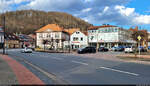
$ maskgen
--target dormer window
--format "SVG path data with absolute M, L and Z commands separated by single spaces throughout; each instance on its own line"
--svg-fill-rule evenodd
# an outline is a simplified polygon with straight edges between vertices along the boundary
M 47 32 L 48 30 L 48 32 L 52 30 L 48 29 Z
M 76 34 L 79 34 L 81 32 L 76 32 Z

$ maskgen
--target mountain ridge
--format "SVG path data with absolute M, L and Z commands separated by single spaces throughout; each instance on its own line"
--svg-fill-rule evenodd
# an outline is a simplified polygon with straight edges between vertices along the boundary
M 7 12 L 4 14 L 0 14 L 0 24 L 1 26 L 3 22 L 2 20 L 2 16 L 5 15 L 6 19 L 6 32 L 13 33 L 21 33 L 28 34 L 35 33 L 35 31 L 48 24 L 56 24 L 63 28 L 67 29 L 72 28 L 79 28 L 83 31 L 84 31 L 89 27 L 94 25 L 88 23 L 81 19 L 73 16 L 70 14 L 63 12 L 47 12 L 35 10 L 21 10 L 19 11 L 15 11 Z

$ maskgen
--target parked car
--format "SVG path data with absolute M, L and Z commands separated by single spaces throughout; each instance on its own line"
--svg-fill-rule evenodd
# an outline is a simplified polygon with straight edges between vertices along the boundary
M 109 50 L 114 51 L 116 51 L 114 50 L 118 47 L 113 47 Z
M 148 50 L 150 50 L 150 46 L 148 46 Z
M 30 48 L 25 47 L 25 48 L 20 51 L 23 53 L 32 53 L 32 49 Z
M 125 47 L 123 46 L 120 46 L 116 47 L 114 51 L 124 51 Z
M 135 47 L 133 46 L 127 46 L 124 50 L 125 53 L 133 53 L 135 51 Z
M 99 47 L 98 49 L 99 53 L 101 51 L 105 52 L 109 51 L 108 48 L 104 47 Z
M 137 48 L 136 50 L 138 53 L 140 49 L 140 52 L 147 52 L 147 49 L 141 46 Z
M 96 48 L 94 47 L 89 46 L 87 47 L 81 48 L 77 50 L 78 55 L 79 54 L 88 53 L 96 53 Z

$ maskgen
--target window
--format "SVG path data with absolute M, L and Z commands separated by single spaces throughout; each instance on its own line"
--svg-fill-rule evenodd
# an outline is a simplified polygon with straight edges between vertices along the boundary
M 107 31 L 107 29 L 105 29 L 105 34 Z
M 74 41 L 78 41 L 78 37 L 74 37 L 73 40 Z
M 83 37 L 81 37 L 81 41 L 83 41 Z
M 76 32 L 76 34 L 79 34 L 79 32 Z
M 119 29 L 115 28 L 115 32 L 118 32 L 118 30 Z
M 59 34 L 55 34 L 55 38 L 59 38 Z
M 75 48 L 79 48 L 79 45 L 75 45 Z
M 94 33 L 94 30 L 92 30 L 92 33 Z
M 101 33 L 101 30 L 99 30 L 98 33 Z
M 108 32 L 111 32 L 111 28 L 108 28 Z
M 91 36 L 90 39 L 93 40 L 94 38 L 94 36 Z
M 50 38 L 51 36 L 51 34 L 47 34 L 47 38 Z
M 39 38 L 43 38 L 41 33 L 40 35 L 39 33 Z
M 114 32 L 114 28 L 112 28 L 112 32 Z

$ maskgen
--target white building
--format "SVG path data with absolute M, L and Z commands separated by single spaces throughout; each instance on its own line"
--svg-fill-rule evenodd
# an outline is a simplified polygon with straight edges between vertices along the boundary
M 88 30 L 88 37 L 89 45 L 94 46 L 101 47 L 99 46 L 104 46 L 110 48 L 112 48 L 113 46 L 117 46 L 126 45 L 124 46 L 131 45 L 132 45 L 136 42 L 132 40 L 131 36 L 132 32 L 125 29 L 120 28 L 120 27 L 109 25 L 104 25 L 102 26 L 98 26 L 90 27 Z
M 46 46 L 46 48 L 53 48 L 54 49 L 63 48 L 64 44 L 64 41 L 68 41 L 69 39 L 69 34 L 64 31 L 63 30 L 62 28 L 55 24 L 49 24 L 36 31 L 36 46 L 43 48 L 45 47 L 43 46 Z M 46 45 L 43 44 L 44 39 L 45 40 L 47 40 L 47 41 Z
M 87 32 L 82 32 L 78 30 L 79 31 L 75 31 L 72 35 L 71 33 L 70 40 L 71 48 L 74 49 L 82 48 L 83 47 L 88 46 L 88 39 Z

